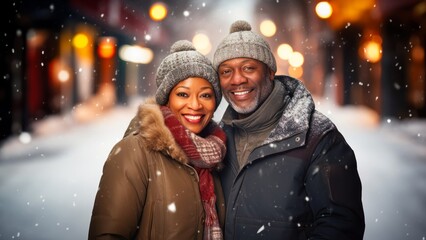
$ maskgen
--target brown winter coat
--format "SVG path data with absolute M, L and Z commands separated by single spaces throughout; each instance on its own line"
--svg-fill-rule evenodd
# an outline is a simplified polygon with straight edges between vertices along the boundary
M 126 132 L 125 137 L 113 147 L 105 164 L 96 197 L 89 230 L 89 239 L 178 239 L 202 239 L 203 235 L 204 210 L 201 201 L 198 183 L 199 179 L 195 169 L 188 164 L 188 160 L 182 149 L 177 145 L 171 133 L 164 124 L 164 120 L 159 107 L 152 99 L 140 106 L 137 115 L 133 120 Z M 224 201 L 221 187 L 218 179 L 214 173 L 218 215 L 222 226 L 224 215 Z

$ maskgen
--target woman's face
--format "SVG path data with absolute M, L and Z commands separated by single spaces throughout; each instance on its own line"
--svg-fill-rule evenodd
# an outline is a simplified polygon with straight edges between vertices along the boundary
M 206 79 L 198 77 L 190 77 L 178 83 L 171 91 L 169 95 L 169 100 L 167 105 L 175 115 L 181 124 L 194 133 L 198 134 L 203 130 L 213 117 L 214 111 L 216 106 L 214 90 L 212 86 Z

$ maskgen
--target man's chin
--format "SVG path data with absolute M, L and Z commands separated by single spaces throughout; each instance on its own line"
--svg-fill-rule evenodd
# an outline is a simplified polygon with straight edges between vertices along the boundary
M 234 110 L 235 111 L 239 114 L 245 114 L 243 115 L 251 114 L 256 109 L 255 106 L 243 106 L 236 104 L 233 102 L 230 103 L 231 106 Z

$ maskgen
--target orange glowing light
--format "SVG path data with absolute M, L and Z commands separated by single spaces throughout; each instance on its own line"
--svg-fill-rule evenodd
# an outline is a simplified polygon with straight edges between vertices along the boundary
M 370 39 L 366 40 L 360 47 L 359 51 L 359 55 L 364 59 L 368 61 L 368 62 L 375 63 L 380 61 L 382 57 L 382 45 L 381 47 L 382 40 L 380 36 L 378 35 L 373 35 Z
M 115 53 L 115 41 L 113 38 L 105 37 L 107 38 L 102 38 L 99 44 L 98 51 L 99 56 L 103 58 L 111 58 Z
M 149 12 L 150 17 L 155 21 L 162 21 L 167 15 L 167 7 L 164 3 L 158 2 L 156 2 L 150 7 Z

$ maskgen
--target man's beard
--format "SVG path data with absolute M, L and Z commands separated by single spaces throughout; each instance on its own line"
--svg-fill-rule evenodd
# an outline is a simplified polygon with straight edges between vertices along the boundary
M 251 101 L 249 105 L 244 107 L 240 107 L 234 102 L 225 95 L 224 96 L 226 100 L 231 106 L 238 114 L 243 114 L 245 115 L 253 113 L 256 109 L 258 109 L 260 105 L 264 102 L 272 91 L 273 86 L 273 82 L 269 78 L 269 76 L 265 76 L 264 82 L 265 81 L 270 81 L 269 84 L 263 85 L 261 91 L 257 92 L 257 94 L 254 98 L 253 101 Z

